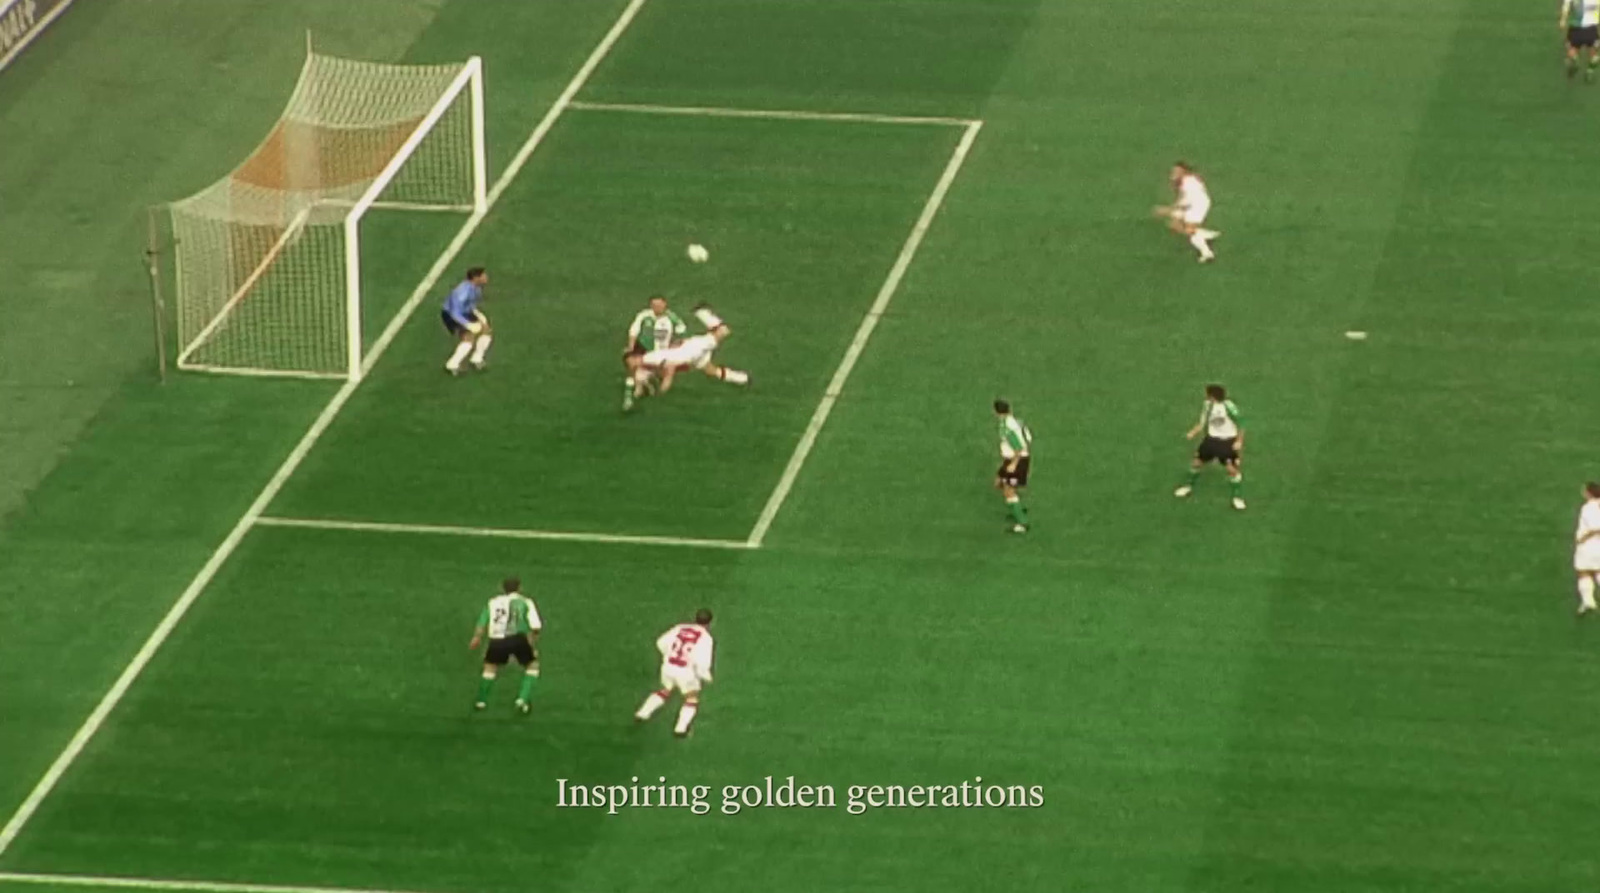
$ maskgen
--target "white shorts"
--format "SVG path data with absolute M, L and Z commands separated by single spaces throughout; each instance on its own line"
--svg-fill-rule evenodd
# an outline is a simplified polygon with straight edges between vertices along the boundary
M 640 363 L 648 367 L 661 368 L 687 366 L 696 369 L 702 369 L 710 363 L 715 345 L 714 340 L 708 344 L 696 338 L 670 348 L 653 350 L 645 353 Z
M 1204 222 L 1209 212 L 1210 202 L 1196 204 L 1180 209 L 1180 218 L 1184 224 L 1198 226 Z
M 678 666 L 663 662 L 661 669 L 660 680 L 662 689 L 670 694 L 674 690 L 680 691 L 686 695 L 698 693 L 701 687 L 701 681 L 691 666 Z
M 1574 569 L 1580 572 L 1589 572 L 1600 573 L 1600 541 L 1589 540 L 1575 549 L 1574 560 Z

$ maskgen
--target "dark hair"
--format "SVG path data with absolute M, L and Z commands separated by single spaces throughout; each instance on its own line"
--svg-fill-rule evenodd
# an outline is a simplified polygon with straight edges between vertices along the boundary
M 1223 385 L 1219 384 L 1209 384 L 1204 388 L 1207 395 L 1211 400 L 1221 401 L 1226 399 L 1226 391 Z
M 1179 160 L 1174 163 L 1174 166 L 1186 171 L 1193 172 L 1193 169 L 1189 163 L 1183 160 Z
M 697 611 L 695 615 L 695 622 L 703 626 L 708 625 L 712 622 L 713 616 L 711 610 L 702 608 Z
M 996 399 L 993 404 L 994 411 L 999 414 L 1009 414 L 1011 410 L 1009 402 L 1002 399 Z
M 1584 488 L 1587 495 L 1593 498 L 1600 498 L 1600 482 L 1591 482 L 1586 483 Z
M 466 269 L 466 279 L 470 280 L 474 280 L 482 276 L 486 271 L 484 267 L 478 266 Z
M 667 300 L 666 296 L 661 294 L 654 294 L 649 298 L 649 302 L 653 302 L 657 300 L 661 300 L 665 303 Z
M 507 577 L 503 582 L 503 588 L 504 592 L 509 594 L 519 592 L 522 583 L 518 577 Z

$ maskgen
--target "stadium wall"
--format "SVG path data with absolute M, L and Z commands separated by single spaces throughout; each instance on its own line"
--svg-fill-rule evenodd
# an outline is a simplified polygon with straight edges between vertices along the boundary
M 0 0 L 0 71 L 9 64 L 40 34 L 58 17 L 70 7 L 75 0 Z

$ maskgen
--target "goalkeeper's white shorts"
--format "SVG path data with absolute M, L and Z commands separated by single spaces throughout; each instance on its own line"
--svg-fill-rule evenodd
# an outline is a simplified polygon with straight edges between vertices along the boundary
M 1183 223 L 1196 226 L 1203 224 L 1210 210 L 1210 201 L 1190 205 L 1179 209 L 1179 216 Z

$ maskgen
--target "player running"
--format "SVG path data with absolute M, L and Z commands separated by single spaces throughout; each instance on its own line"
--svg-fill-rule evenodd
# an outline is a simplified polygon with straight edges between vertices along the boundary
M 1025 423 L 1011 413 L 1011 407 L 1006 400 L 996 400 L 992 406 L 999 421 L 999 444 L 1001 463 L 996 474 L 995 486 L 1002 491 L 1011 520 L 1010 532 L 1025 533 L 1030 528 L 1026 509 L 1021 501 L 1020 490 L 1028 485 L 1031 462 L 1030 449 L 1033 435 Z
M 680 738 L 689 736 L 692 722 L 697 712 L 701 687 L 712 682 L 713 639 L 709 629 L 713 616 L 709 609 L 699 609 L 693 622 L 677 624 L 657 638 L 656 646 L 662 657 L 660 676 L 661 688 L 648 696 L 635 714 L 636 722 L 647 722 L 668 700 L 675 689 L 683 694 L 683 701 L 673 733 Z
M 1175 204 L 1168 206 L 1159 206 L 1155 209 L 1157 216 L 1166 218 L 1171 231 L 1184 236 L 1197 251 L 1200 263 L 1208 263 L 1216 258 L 1209 242 L 1222 234 L 1218 231 L 1206 228 L 1203 225 L 1211 207 L 1211 199 L 1204 181 L 1186 162 L 1178 161 L 1170 171 L 1170 182 L 1176 194 Z
M 645 394 L 653 376 L 660 375 L 659 392 L 670 391 L 676 373 L 682 369 L 699 369 L 711 378 L 742 386 L 749 384 L 748 372 L 723 367 L 713 362 L 713 354 L 732 331 L 708 306 L 701 304 L 696 307 L 694 315 L 707 328 L 706 332 L 666 347 L 642 352 L 637 344 L 626 358 L 634 385 L 633 390 L 625 397 L 624 411 L 631 410 L 635 400 Z
M 1585 501 L 1580 511 L 1575 538 L 1574 567 L 1576 572 L 1579 601 L 1577 612 L 1580 616 L 1597 610 L 1595 593 L 1597 581 L 1600 577 L 1600 483 L 1590 482 L 1583 487 Z
M 465 279 L 455 286 L 445 300 L 441 314 L 442 321 L 447 331 L 459 340 L 444 368 L 447 373 L 453 376 L 460 374 L 462 363 L 471 355 L 470 362 L 474 368 L 481 371 L 485 368 L 485 360 L 492 338 L 488 319 L 477 307 L 483 296 L 483 287 L 490 280 L 484 267 L 474 267 L 467 270 Z
M 1578 73 L 1580 50 L 1588 49 L 1588 64 L 1584 74 L 1585 81 L 1592 83 L 1600 66 L 1600 0 L 1563 0 L 1559 26 L 1566 32 L 1566 75 L 1571 80 Z
M 1227 397 L 1225 388 L 1219 384 L 1210 384 L 1205 387 L 1206 399 L 1199 422 L 1185 434 L 1185 439 L 1192 440 L 1204 430 L 1205 435 L 1193 457 L 1187 481 L 1173 492 L 1176 497 L 1184 498 L 1190 495 L 1205 463 L 1214 461 L 1224 466 L 1229 479 L 1232 508 L 1243 511 L 1247 506 L 1242 496 L 1241 454 L 1244 444 L 1244 431 L 1240 414 L 1236 404 Z
M 488 642 L 474 708 L 479 711 L 484 710 L 499 669 L 514 657 L 525 672 L 515 702 L 516 710 L 524 714 L 531 712 L 531 692 L 539 676 L 537 640 L 543 625 L 533 601 L 520 593 L 520 579 L 513 577 L 503 581 L 503 593 L 490 599 L 480 616 L 468 647 L 476 651 L 487 633 Z

